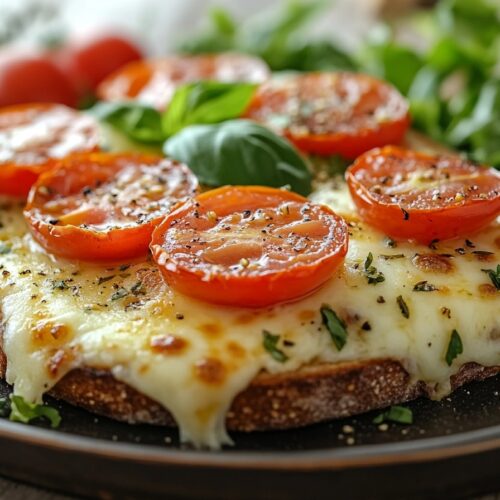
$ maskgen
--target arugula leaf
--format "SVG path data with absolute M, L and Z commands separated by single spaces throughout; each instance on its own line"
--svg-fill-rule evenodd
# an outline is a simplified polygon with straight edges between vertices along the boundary
M 14 395 L 10 395 L 11 407 L 10 420 L 25 423 L 29 423 L 33 420 L 40 419 L 40 418 L 48 420 L 50 423 L 51 427 L 55 428 L 59 426 L 61 419 L 58 410 L 49 406 L 27 403 L 22 397 Z
M 495 269 L 482 269 L 482 271 L 486 273 L 497 290 L 500 290 L 500 264 L 498 264 L 495 272 Z
M 389 421 L 408 425 L 413 423 L 413 414 L 411 409 L 401 406 L 394 405 L 389 408 L 389 409 L 383 412 L 373 419 L 373 423 L 379 424 L 385 421 Z
M 445 357 L 446 362 L 450 367 L 453 361 L 458 355 L 463 353 L 463 346 L 461 338 L 457 330 L 455 328 L 451 334 Z
M 99 120 L 107 123 L 133 140 L 145 143 L 161 143 L 166 138 L 162 128 L 162 121 L 160 113 L 152 107 L 136 102 L 100 102 L 90 109 L 88 111 Z
M 338 317 L 334 310 L 327 305 L 323 305 L 320 309 L 323 324 L 327 329 L 335 345 L 339 351 L 343 348 L 347 341 L 348 331 L 347 333 L 346 325 L 344 321 Z
M 209 124 L 216 123 L 241 116 L 248 105 L 257 85 L 249 83 L 226 83 L 211 81 L 201 81 L 190 84 L 184 85 L 177 89 L 167 109 L 162 117 L 163 130 L 167 137 L 173 135 L 188 125 L 199 124 Z
M 280 339 L 280 335 L 274 335 L 266 330 L 262 330 L 263 338 L 263 345 L 266 351 L 270 353 L 273 358 L 277 361 L 283 363 L 289 359 L 287 355 L 281 350 L 277 346 Z
M 232 120 L 216 125 L 195 125 L 187 127 L 167 141 L 164 146 L 164 151 L 168 156 L 188 164 L 201 183 L 211 186 L 232 185 L 262 185 L 274 187 L 290 186 L 291 190 L 306 196 L 311 192 L 311 174 L 302 158 L 287 140 L 276 135 L 268 129 L 248 120 Z

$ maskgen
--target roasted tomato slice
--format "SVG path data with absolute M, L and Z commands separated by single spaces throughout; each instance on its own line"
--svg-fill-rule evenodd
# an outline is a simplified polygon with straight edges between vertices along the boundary
M 321 155 L 330 155 L 337 154 L 351 159 L 372 148 L 389 144 L 398 144 L 402 139 L 409 125 L 408 105 L 403 97 L 390 85 L 367 75 L 340 72 L 336 73 L 313 73 L 281 78 L 264 83 L 254 97 L 245 115 L 272 128 L 287 137 L 301 150 Z
M 387 147 L 371 151 L 358 158 L 346 173 L 346 179 L 353 199 L 363 219 L 386 234 L 396 238 L 415 240 L 422 243 L 458 237 L 465 237 L 487 225 L 500 214 L 500 173 L 494 169 L 481 166 L 456 156 L 434 156 L 395 147 Z
M 42 172 L 50 168 L 54 161 L 72 153 L 96 151 L 99 143 L 98 125 L 91 117 L 71 109 L 63 105 L 39 103 L 12 106 L 0 109 L 0 194 L 16 196 L 26 196 L 31 186 Z
M 197 180 L 186 166 L 171 160 L 151 155 L 96 153 L 84 155 L 76 155 L 61 161 L 56 167 L 40 177 L 31 190 L 25 212 L 25 217 L 36 240 L 49 252 L 66 258 L 89 261 L 119 261 L 147 254 L 153 229 L 171 209 L 172 205 L 194 195 L 197 190 Z
M 261 59 L 247 55 L 231 53 L 217 54 L 190 56 L 175 56 L 163 59 L 133 62 L 118 70 L 101 83 L 97 92 L 101 99 L 110 101 L 137 100 L 161 110 L 165 109 L 170 101 L 177 87 L 186 83 L 202 80 L 213 80 L 225 82 L 236 82 L 240 81 L 260 83 L 266 80 L 269 76 L 269 68 Z
M 347 253 L 348 233 L 345 222 L 327 207 L 311 203 L 299 195 L 279 189 L 256 186 L 234 186 L 206 192 L 178 207 L 154 230 L 151 246 L 153 256 L 168 283 L 182 293 L 208 302 L 243 307 L 263 307 L 282 302 L 298 299 L 312 292 L 330 278 Z

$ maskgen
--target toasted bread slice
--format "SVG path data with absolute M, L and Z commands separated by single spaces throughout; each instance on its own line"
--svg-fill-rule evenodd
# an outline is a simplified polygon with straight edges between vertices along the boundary
M 350 416 L 408 401 L 427 395 L 426 386 L 423 382 L 412 382 L 409 375 L 400 362 L 388 359 L 369 361 L 311 365 L 292 372 L 273 375 L 263 372 L 254 379 L 251 385 L 236 397 L 227 415 L 226 425 L 229 430 L 246 432 L 296 428 L 328 420 Z M 56 384 L 49 394 L 54 397 L 97 414 L 132 424 L 148 424 L 174 426 L 175 422 L 171 415 L 163 406 L 124 383 L 115 379 L 109 371 L 97 370 L 89 367 L 71 371 Z M 481 380 L 500 373 L 500 367 L 483 367 L 473 362 L 462 366 L 460 371 L 450 379 L 453 390 L 466 383 Z M 0 349 L 0 377 L 5 377 L 6 357 Z

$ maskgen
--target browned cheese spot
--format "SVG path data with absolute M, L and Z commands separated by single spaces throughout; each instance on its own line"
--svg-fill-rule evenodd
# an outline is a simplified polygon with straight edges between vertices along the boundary
M 234 341 L 229 341 L 226 345 L 226 347 L 229 353 L 233 356 L 237 358 L 242 358 L 245 356 L 246 352 L 244 348 L 241 345 Z
M 420 270 L 425 272 L 444 273 L 449 273 L 454 270 L 454 266 L 450 258 L 442 255 L 428 253 L 430 254 L 418 254 L 413 257 L 412 262 L 414 266 Z
M 481 297 L 488 298 L 488 297 L 492 298 L 498 296 L 499 292 L 494 285 L 487 283 L 486 283 L 478 285 L 478 289 L 481 296 Z
M 249 313 L 245 313 L 240 315 L 239 315 L 235 318 L 234 323 L 238 325 L 243 325 L 251 323 L 254 319 L 254 315 L 253 315 Z
M 154 352 L 169 355 L 182 353 L 186 349 L 188 344 L 186 340 L 182 338 L 170 334 L 164 335 L 156 335 L 151 338 L 150 342 L 150 346 Z
M 219 360 L 212 358 L 208 357 L 200 360 L 194 366 L 196 375 L 201 381 L 207 384 L 214 385 L 219 385 L 223 383 L 226 376 L 226 369 L 223 363 Z
M 209 323 L 204 323 L 199 325 L 199 330 L 206 335 L 210 337 L 217 336 L 223 332 L 223 329 L 221 324 L 219 323 L 211 322 Z
M 309 321 L 314 320 L 317 314 L 315 311 L 311 310 L 303 310 L 298 313 L 298 319 L 301 321 Z
M 71 333 L 69 327 L 63 324 L 55 323 L 45 320 L 43 320 L 36 323 L 31 330 L 31 336 L 32 342 L 35 347 L 54 346 L 52 347 L 60 346 L 67 342 L 71 337 Z
M 60 375 L 60 372 L 63 367 L 68 365 L 74 360 L 74 356 L 72 352 L 67 350 L 61 349 L 56 349 L 53 353 L 49 359 L 47 364 L 47 368 L 48 372 L 51 377 L 56 378 Z

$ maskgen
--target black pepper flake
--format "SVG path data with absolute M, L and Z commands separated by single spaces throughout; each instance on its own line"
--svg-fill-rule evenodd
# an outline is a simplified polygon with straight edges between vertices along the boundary
M 49 224 L 53 225 L 57 225 L 59 223 L 59 219 L 53 218 L 55 219 L 50 219 L 48 220 Z
M 112 275 L 104 277 L 99 277 L 98 280 L 97 284 L 100 285 L 108 281 L 109 281 L 115 277 L 115 275 Z
M 403 214 L 403 220 L 407 221 L 408 219 L 409 221 L 410 216 L 409 212 L 404 209 L 405 208 L 400 207 Z
M 385 303 L 385 298 L 382 296 L 378 296 L 377 299 L 377 303 L 381 304 Z
M 176 317 L 177 320 L 183 320 L 184 318 L 184 314 L 180 313 L 176 313 L 175 317 Z
M 434 239 L 429 243 L 428 247 L 433 250 L 437 250 L 437 246 L 436 245 L 439 241 L 439 239 Z
M 396 300 L 402 314 L 406 319 L 409 319 L 410 315 L 410 311 L 407 304 L 406 303 L 402 296 L 400 296 L 402 295 L 398 296 Z
M 475 244 L 471 241 L 467 239 L 465 241 L 465 245 L 470 248 L 475 248 Z
M 362 330 L 366 331 L 370 331 L 372 329 L 370 323 L 367 321 L 365 321 L 361 326 Z

